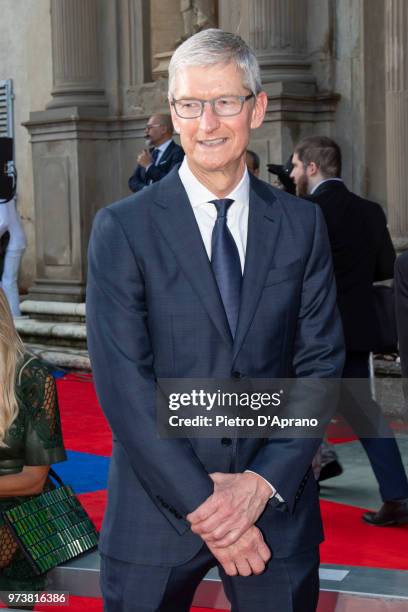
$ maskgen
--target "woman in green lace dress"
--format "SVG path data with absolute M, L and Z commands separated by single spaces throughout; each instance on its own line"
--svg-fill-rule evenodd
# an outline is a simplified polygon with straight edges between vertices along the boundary
M 46 575 L 36 576 L 15 542 L 2 517 L 2 512 L 46 490 L 48 486 L 48 472 L 51 464 L 66 460 L 66 455 L 63 445 L 55 382 L 49 370 L 36 358 L 26 354 L 22 343 L 15 329 L 13 319 L 4 293 L 0 288 L 0 547 L 0 591 L 43 591 Z

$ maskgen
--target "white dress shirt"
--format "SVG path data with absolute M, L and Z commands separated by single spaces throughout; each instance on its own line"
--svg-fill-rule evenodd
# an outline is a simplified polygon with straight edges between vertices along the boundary
M 211 243 L 212 233 L 217 216 L 216 206 L 209 201 L 220 199 L 200 182 L 190 170 L 186 156 L 183 161 L 179 170 L 179 176 L 186 191 L 201 234 L 208 257 L 211 262 Z M 227 225 L 234 239 L 238 249 L 242 273 L 244 270 L 248 231 L 249 197 L 250 180 L 246 165 L 243 175 L 238 185 L 225 197 L 234 200 L 228 209 L 227 218 Z M 278 494 L 272 484 L 262 477 L 272 489 L 271 497 L 276 495 L 279 501 L 283 501 L 282 497 Z M 255 473 L 250 470 L 244 470 L 248 472 Z
M 209 201 L 220 199 L 200 182 L 190 170 L 185 156 L 179 171 L 179 175 L 190 201 L 204 244 L 208 256 L 211 261 L 211 243 L 212 233 L 217 216 L 216 206 Z M 228 210 L 227 217 L 227 225 L 234 239 L 238 249 L 242 273 L 244 269 L 248 229 L 249 201 L 249 189 L 250 181 L 246 166 L 240 183 L 225 197 L 234 200 Z
M 170 139 L 164 142 L 160 145 L 153 148 L 159 151 L 157 158 L 154 165 L 158 166 L 157 165 L 159 164 L 160 160 L 163 155 L 165 151 L 172 141 L 172 139 Z

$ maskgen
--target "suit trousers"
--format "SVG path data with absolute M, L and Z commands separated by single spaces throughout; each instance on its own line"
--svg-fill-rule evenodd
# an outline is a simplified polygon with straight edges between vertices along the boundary
M 357 386 L 353 386 L 352 382 L 348 385 L 346 380 L 342 388 L 342 393 L 339 407 L 339 411 L 345 418 L 358 436 L 371 464 L 374 473 L 379 484 L 380 492 L 383 501 L 388 501 L 408 498 L 408 482 L 398 446 L 392 431 L 386 422 L 380 407 L 372 397 L 369 381 L 369 353 L 361 352 L 347 351 L 345 364 L 343 372 L 343 379 L 362 379 Z M 373 431 L 370 436 L 364 435 L 368 431 Z
M 200 582 L 211 568 L 218 564 L 206 546 L 203 546 L 195 557 L 186 563 L 177 567 L 143 566 L 121 561 L 101 555 L 101 585 L 104 602 L 104 612 L 189 612 L 195 592 Z M 276 559 L 272 557 L 264 573 L 258 576 L 240 577 L 242 576 L 229 577 L 219 568 L 225 592 L 231 603 L 231 612 L 316 612 L 319 590 L 319 552 L 318 547 L 313 547 L 292 557 Z

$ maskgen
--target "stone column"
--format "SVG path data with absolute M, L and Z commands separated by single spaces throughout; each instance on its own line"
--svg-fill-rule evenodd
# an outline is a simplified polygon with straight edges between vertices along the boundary
M 78 106 L 107 107 L 107 102 L 105 96 L 102 77 L 101 54 L 99 35 L 99 13 L 98 0 L 51 0 L 51 24 L 53 67 L 53 84 L 52 99 L 47 108 L 56 108 Z
M 256 53 L 262 72 L 262 79 L 264 83 L 280 81 L 284 82 L 311 83 L 315 81 L 310 69 L 310 63 L 308 59 L 307 37 L 309 14 L 308 8 L 309 0 L 250 0 L 219 0 L 218 10 L 220 27 L 228 31 L 239 33 L 250 45 Z M 322 15 L 322 19 L 326 19 L 328 15 Z
M 30 291 L 30 298 L 79 302 L 84 299 L 86 276 L 86 253 L 92 219 L 98 207 L 109 202 L 107 195 L 113 180 L 107 182 L 114 152 L 105 123 L 108 119 L 108 105 L 103 86 L 103 63 L 100 36 L 101 19 L 105 17 L 101 0 L 50 0 L 53 71 L 52 100 L 43 111 L 31 112 L 29 121 L 25 123 L 31 137 L 34 181 L 36 246 L 36 280 Z
M 307 17 L 308 0 L 252 0 L 252 2 L 242 2 L 241 6 L 247 11 L 246 20 L 248 31 L 247 40 L 256 53 L 261 69 L 264 82 L 283 81 L 290 81 L 300 83 L 309 83 L 314 81 L 306 56 L 307 50 Z
M 386 106 L 387 186 L 387 194 L 388 216 L 390 227 L 397 249 L 404 250 L 408 248 L 408 186 L 407 179 L 408 157 L 408 40 L 407 36 L 408 26 L 408 5 L 406 0 L 386 0 L 385 7 Z
M 286 162 L 295 145 L 302 137 L 311 134 L 331 134 L 338 97 L 328 90 L 318 94 L 315 76 L 312 72 L 308 46 L 307 34 L 311 19 L 309 8 L 315 10 L 314 1 L 309 4 L 309 0 L 226 0 L 219 0 L 218 5 L 219 24 L 222 29 L 240 34 L 249 44 L 256 54 L 260 65 L 263 88 L 268 95 L 268 106 L 265 120 L 260 130 L 254 131 L 251 135 L 250 147 L 259 154 L 261 161 L 261 179 L 272 181 L 274 177 L 267 172 L 266 164 Z M 322 28 L 326 29 L 326 40 L 329 40 L 330 24 L 328 5 L 320 16 L 319 29 L 320 39 Z

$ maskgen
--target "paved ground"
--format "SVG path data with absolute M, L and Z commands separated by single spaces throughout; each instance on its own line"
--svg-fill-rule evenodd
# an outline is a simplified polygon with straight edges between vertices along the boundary
M 381 504 L 381 500 L 378 490 L 378 486 L 365 453 L 361 444 L 357 441 L 337 445 L 335 447 L 344 470 L 343 474 L 338 477 L 322 482 L 321 497 L 328 500 L 366 508 L 378 509 Z M 408 437 L 398 437 L 398 442 L 407 471 L 408 471 Z

